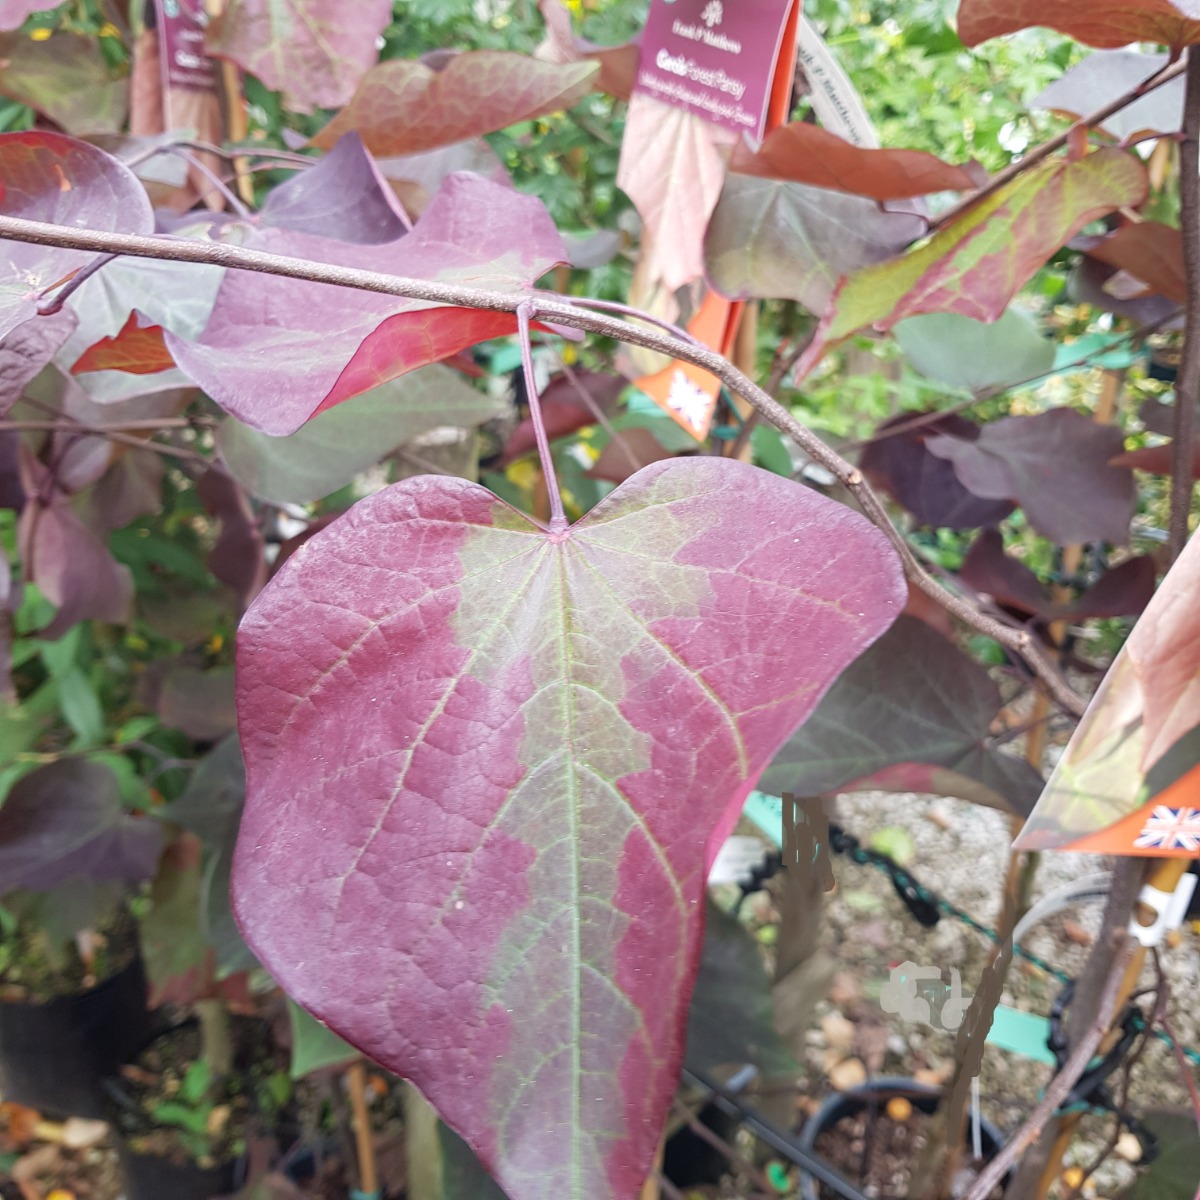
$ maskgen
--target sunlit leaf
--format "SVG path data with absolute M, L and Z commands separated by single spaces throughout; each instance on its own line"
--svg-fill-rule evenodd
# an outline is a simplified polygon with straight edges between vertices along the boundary
M 478 342 L 514 330 L 514 315 L 445 307 L 368 292 L 245 272 L 230 272 L 223 281 L 211 317 L 199 341 L 189 341 L 167 330 L 163 339 L 178 365 L 226 411 L 256 429 L 274 436 L 291 434 L 318 412 Z M 464 172 L 451 177 L 411 233 L 391 244 L 365 247 L 275 228 L 256 229 L 244 242 L 255 249 L 410 277 L 460 283 L 513 292 L 526 288 L 566 256 L 559 236 L 541 202 Z
M 643 221 L 640 273 L 647 281 L 646 288 L 659 283 L 671 291 L 703 276 L 705 231 L 722 192 L 725 171 L 724 150 L 736 141 L 737 134 L 685 109 L 673 107 L 641 92 L 630 101 L 622 144 L 617 183 L 631 199 Z
M 591 89 L 600 68 L 595 63 L 553 64 L 508 51 L 481 50 L 452 55 L 439 71 L 415 60 L 395 59 L 375 66 L 365 75 L 347 106 L 313 138 L 313 143 L 327 150 L 346 132 L 357 131 L 368 149 L 377 156 L 407 155 L 446 146 L 569 107 L 581 100 Z
M 282 96 L 285 108 L 306 114 L 316 108 L 337 108 L 349 101 L 358 82 L 378 58 L 377 40 L 392 19 L 391 0 L 358 0 L 348 5 L 340 0 L 232 0 L 210 25 L 206 34 L 207 49 L 215 56 L 228 58 Z
M 814 367 L 830 347 L 860 329 L 890 330 L 903 319 L 924 313 L 953 312 L 985 322 L 998 319 L 1019 290 L 1057 249 L 1091 221 L 1119 207 L 1138 205 L 1145 197 L 1149 181 L 1139 159 L 1119 149 L 1098 150 L 1077 161 L 1049 162 L 1030 169 L 937 232 L 927 243 L 897 259 L 856 271 L 841 283 L 809 349 L 797 368 L 800 376 Z
M 1200 536 L 1193 536 L 1153 597 L 1097 691 L 1017 843 L 1022 848 L 1036 849 L 1078 847 L 1096 852 L 1146 855 L 1195 854 L 1185 838 L 1142 838 L 1149 815 L 1146 805 L 1165 804 L 1147 784 L 1151 775 L 1200 724 L 1200 584 Z M 1172 774 L 1183 780 L 1174 805 L 1195 806 L 1195 784 L 1188 785 L 1188 771 L 1196 762 L 1194 749 Z
M 842 505 L 732 459 L 706 458 L 659 463 L 640 472 L 566 532 L 550 534 L 479 486 L 449 479 L 407 481 L 370 497 L 295 553 L 247 616 L 239 633 L 239 724 L 250 784 L 234 870 L 234 907 L 252 948 L 291 996 L 372 1058 L 413 1080 L 517 1200 L 554 1194 L 635 1197 L 649 1170 L 682 1058 L 686 1007 L 700 950 L 707 856 L 769 758 L 844 667 L 889 625 L 907 595 L 897 560 L 882 535 Z
M 1019 814 L 1029 813 L 1043 782 L 1027 761 L 993 746 L 989 728 L 1001 706 L 1000 692 L 985 671 L 941 635 L 917 619 L 902 617 L 882 639 L 840 676 L 812 717 L 790 738 L 761 780 L 764 791 L 810 796 L 854 790 L 945 791 Z
M 816 125 L 801 121 L 784 125 L 768 134 L 760 148 L 755 152 L 743 141 L 735 146 L 729 169 L 741 174 L 781 180 L 883 200 L 914 197 L 945 190 L 970 190 L 986 183 L 986 172 L 974 165 L 953 166 L 924 151 L 900 149 L 876 149 L 860 147 Z
M 150 233 L 154 228 L 153 212 L 145 192 L 135 175 L 110 156 L 88 144 L 55 133 L 34 131 L 0 134 L 0 214 L 29 220 L 87 228 L 103 232 Z M 0 268 L 0 337 L 35 315 L 40 291 L 66 279 L 95 257 L 87 252 L 6 241 Z
M 958 16 L 958 33 L 964 43 L 972 46 L 988 39 L 1035 26 L 1048 27 L 1084 43 L 1101 48 L 1118 48 L 1137 42 L 1153 42 L 1182 47 L 1200 41 L 1200 18 L 1194 0 L 1089 0 L 1085 5 L 1073 0 L 962 0 Z

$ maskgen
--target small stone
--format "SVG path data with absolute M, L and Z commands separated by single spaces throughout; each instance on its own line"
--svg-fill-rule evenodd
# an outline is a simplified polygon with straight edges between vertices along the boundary
M 894 1121 L 900 1123 L 907 1122 L 912 1115 L 913 1110 L 911 1102 L 903 1096 L 895 1096 L 890 1099 L 886 1106 L 887 1116 Z
M 849 1058 L 843 1060 L 834 1066 L 828 1073 L 830 1081 L 837 1090 L 845 1091 L 865 1083 L 867 1079 L 867 1072 L 865 1066 L 859 1059 Z
M 1062 1182 L 1068 1188 L 1073 1190 L 1079 1188 L 1085 1177 L 1085 1171 L 1080 1167 L 1074 1166 L 1065 1170 L 1062 1175 Z
M 1092 936 L 1081 924 L 1068 918 L 1063 921 L 1063 932 L 1068 941 L 1080 946 L 1090 946 L 1093 940 Z
M 76 1150 L 90 1149 L 103 1141 L 108 1134 L 110 1128 L 105 1121 L 72 1117 L 67 1119 L 62 1128 L 62 1144 L 69 1149 Z
M 1140 1161 L 1143 1155 L 1142 1145 L 1136 1135 L 1128 1130 L 1121 1133 L 1115 1149 L 1118 1156 L 1130 1163 L 1136 1163 Z
M 854 1044 L 855 1034 L 855 1024 L 839 1012 L 831 1012 L 821 1019 L 821 1025 L 827 1044 L 832 1047 L 845 1051 L 850 1050 Z

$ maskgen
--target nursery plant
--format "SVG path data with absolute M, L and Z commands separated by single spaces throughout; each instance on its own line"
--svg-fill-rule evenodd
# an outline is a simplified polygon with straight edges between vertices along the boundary
M 1019 4 L 816 5 L 781 76 L 782 118 L 755 140 L 638 91 L 637 5 L 537 6 L 244 1 L 187 10 L 200 78 L 159 75 L 177 9 L 0 0 L 0 240 L 0 524 L 14 571 L 2 574 L 0 890 L 106 883 L 134 889 L 153 999 L 199 1011 L 209 1048 L 155 1112 L 204 1154 L 232 997 L 264 974 L 349 1046 L 413 1083 L 511 1198 L 637 1196 L 652 1173 L 684 1060 L 689 1004 L 704 948 L 708 872 L 754 790 L 815 796 L 860 789 L 952 795 L 1027 818 L 1042 790 L 1040 737 L 1069 730 L 1139 612 L 1193 599 L 1186 563 L 1154 594 L 1191 533 L 1200 352 L 1200 22 L 1171 0 Z M 880 28 L 902 62 L 950 77 L 1020 60 L 1009 34 L 1029 45 L 1038 118 L 999 80 L 1001 123 L 943 138 L 944 117 L 908 118 L 880 85 L 878 128 L 918 144 L 889 144 L 836 115 L 810 54 L 835 24 L 852 68 L 888 75 Z M 1170 713 L 1148 709 L 1125 818 L 1195 769 L 1195 629 L 1170 634 L 1181 677 Z M 1096 831 L 1085 800 L 1039 817 L 1065 844 Z M 1008 960 L 1003 955 L 962 1036 L 979 1054 Z M 654 404 L 651 381 L 663 370 L 683 378 L 682 401 Z M 1118 999 L 1115 985 L 1096 988 L 1096 1043 Z M 1123 850 L 1195 854 L 1186 841 Z M 730 336 L 708 337 L 707 315 L 720 309 Z M 1129 962 L 1096 965 L 1100 985 Z M 95 927 L 94 906 L 68 932 Z

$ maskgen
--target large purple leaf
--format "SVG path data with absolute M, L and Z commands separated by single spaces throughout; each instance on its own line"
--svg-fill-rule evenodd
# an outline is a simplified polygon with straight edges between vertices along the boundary
M 62 135 L 41 131 L 0 134 L 0 214 L 31 220 L 80 227 L 104 232 L 151 233 L 155 225 L 148 196 L 134 174 L 112 157 L 90 145 Z M 39 292 L 73 274 L 94 257 L 86 252 L 6 241 L 0 265 L 0 337 L 35 315 Z
M 394 194 L 357 134 L 349 132 L 339 140 L 329 154 L 271 191 L 262 207 L 261 220 L 266 224 L 358 244 L 375 244 L 395 241 L 408 231 L 409 224 Z
M 374 495 L 297 551 L 251 609 L 239 633 L 239 728 L 248 767 L 248 798 L 234 868 L 234 906 L 247 941 L 287 992 L 342 1036 L 417 1085 L 517 1200 L 553 1195 L 633 1198 L 649 1170 L 681 1061 L 686 1008 L 699 956 L 708 849 L 774 753 L 846 665 L 890 625 L 908 594 L 896 559 L 882 535 L 846 508 L 771 474 L 724 458 L 657 463 L 638 473 L 568 531 L 551 534 L 477 485 L 445 478 L 415 478 Z
M 790 738 L 761 780 L 763 789 L 778 794 L 788 791 L 801 796 L 817 796 L 838 791 L 881 790 L 941 792 L 1024 815 L 1030 812 L 1041 790 L 1042 778 L 1024 759 L 996 748 L 989 729 L 1001 706 L 1000 692 L 985 671 L 942 635 L 915 618 L 904 617 L 837 680 L 811 719 Z
M 205 40 L 210 53 L 227 58 L 259 78 L 267 87 L 281 93 L 286 108 L 307 114 L 317 108 L 339 107 L 349 101 L 358 82 L 378 58 L 377 40 L 392 19 L 392 0 L 357 0 L 350 5 L 341 0 L 234 0 L 210 26 Z
M 372 153 L 381 156 L 408 155 L 449 145 L 573 106 L 589 93 L 599 73 L 599 64 L 589 62 L 557 65 L 509 51 L 481 50 L 450 55 L 438 69 L 416 60 L 396 59 L 380 64 L 366 74 L 347 106 L 311 140 L 327 150 L 346 132 L 356 130 Z
M 1168 55 L 1122 49 L 1092 53 L 1052 83 L 1031 101 L 1031 107 L 1053 110 L 1074 119 L 1095 111 L 1126 93 L 1167 65 Z M 1175 133 L 1181 129 L 1185 86 L 1184 78 L 1178 78 L 1119 110 L 1101 123 L 1100 128 L 1119 138 L 1132 138 L 1147 132 Z
M 232 271 L 224 279 L 204 335 L 193 343 L 167 329 L 163 339 L 178 365 L 223 408 L 253 428 L 274 436 L 291 434 L 319 411 L 482 340 L 514 330 L 513 315 L 444 307 L 322 284 Z M 383 246 L 359 246 L 286 230 L 264 228 L 249 234 L 244 243 L 256 249 L 410 277 L 465 282 L 488 288 L 517 291 L 530 285 L 566 256 L 560 237 L 540 201 L 466 173 L 451 176 L 411 234 Z
M 1060 408 L 1032 416 L 1013 416 L 987 424 L 973 442 L 944 434 L 926 442 L 930 452 L 953 463 L 960 482 L 980 498 L 1018 502 L 1036 530 L 1060 545 L 1097 541 L 1124 544 L 1128 539 L 1135 498 L 1132 470 L 1110 465 L 1110 460 L 1123 451 L 1124 439 L 1119 428 L 1101 425 L 1073 409 Z
M 130 815 L 123 808 L 118 780 L 109 767 L 84 759 L 66 758 L 42 766 L 17 781 L 0 807 L 0 896 L 18 887 L 46 893 L 71 880 L 106 881 L 140 884 L 153 875 L 164 842 L 159 822 Z

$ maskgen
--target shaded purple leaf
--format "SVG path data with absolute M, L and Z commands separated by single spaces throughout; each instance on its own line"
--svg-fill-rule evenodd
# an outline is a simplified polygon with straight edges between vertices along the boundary
M 630 381 L 613 373 L 580 371 L 574 373 L 574 378 L 562 374 L 551 381 L 543 392 L 540 405 L 548 435 L 552 440 L 567 436 L 599 421 L 597 414 L 607 414 Z M 532 420 L 526 417 L 511 434 L 500 461 L 505 465 L 536 450 L 536 439 Z
M 1080 620 L 1138 615 L 1147 605 L 1155 592 L 1156 570 L 1152 556 L 1136 556 L 1106 571 L 1074 601 L 1064 604 L 1055 603 L 1038 578 L 1025 564 L 1005 553 L 1000 532 L 993 529 L 983 532 L 971 546 L 958 573 L 961 579 L 977 592 L 990 596 L 997 603 L 1024 619 L 1037 618 L 1044 622 L 1059 620 Z
M 87 228 L 101 232 L 152 233 L 153 215 L 146 193 L 132 172 L 108 155 L 90 145 L 59 134 L 42 131 L 0 134 L 0 214 L 30 220 Z M 95 257 L 87 252 L 6 241 L 4 257 L 0 262 L 0 338 L 35 315 L 39 292 L 69 277 Z
M 243 607 L 251 602 L 266 582 L 265 543 L 246 494 L 236 481 L 224 472 L 213 467 L 201 477 L 196 488 L 197 494 L 207 511 L 220 522 L 220 531 L 216 543 L 208 557 L 208 566 L 217 579 L 233 589 Z
M 40 767 L 18 780 L 0 807 L 0 895 L 17 888 L 46 893 L 71 880 L 112 881 L 136 885 L 153 876 L 164 841 L 159 822 L 127 813 L 123 807 L 117 778 L 107 766 L 84 759 L 67 758 Z
M 394 194 L 357 134 L 352 132 L 343 136 L 328 154 L 271 191 L 261 209 L 260 218 L 263 224 L 358 244 L 376 244 L 392 242 L 404 236 L 411 226 Z
M 1009 417 L 987 424 L 975 441 L 941 435 L 927 442 L 930 452 L 953 463 L 958 479 L 975 495 L 992 500 L 1009 499 L 1021 506 L 1034 528 L 1061 546 L 1098 540 L 1123 545 L 1128 539 L 1135 498 L 1132 470 L 1111 466 L 1109 461 L 1123 450 L 1124 440 L 1119 428 L 1099 424 L 1076 410 L 1061 408 L 1032 416 Z
M 318 412 L 416 368 L 516 327 L 513 315 L 445 307 L 323 284 L 232 271 L 224 280 L 203 337 L 193 343 L 167 330 L 163 337 L 178 365 L 222 407 L 252 427 L 274 436 L 290 434 Z M 265 228 L 252 232 L 244 243 L 256 249 L 410 277 L 463 282 L 513 292 L 526 288 L 566 256 L 559 236 L 541 202 L 472 175 L 458 174 L 450 178 L 410 235 L 381 246 L 357 246 L 287 230 Z
M 202 742 L 214 742 L 236 729 L 235 692 L 232 669 L 221 667 L 206 670 L 180 665 L 169 669 L 162 678 L 155 705 L 158 716 L 164 725 L 181 731 L 194 740 Z
M 1086 303 L 1132 320 L 1139 325 L 1165 325 L 1169 329 L 1172 316 L 1181 313 L 1181 306 L 1164 296 L 1154 295 L 1139 296 L 1132 299 L 1120 299 L 1104 290 L 1107 283 L 1118 273 L 1115 268 L 1084 255 L 1072 270 L 1068 278 L 1068 295 L 1075 303 Z
M 791 737 L 762 778 L 762 790 L 806 796 L 883 787 L 912 790 L 914 777 L 956 783 L 936 770 L 891 772 L 894 767 L 940 768 L 975 785 L 950 792 L 1021 815 L 1030 812 L 1042 788 L 1042 778 L 1024 759 L 994 747 L 989 729 L 1002 704 L 999 690 L 984 670 L 947 639 L 916 618 L 901 617 L 889 632 L 842 674 L 811 718 Z
M 82 620 L 91 619 L 120 624 L 128 622 L 132 614 L 133 580 L 128 568 L 114 561 L 105 542 L 89 529 L 72 509 L 69 496 L 53 484 L 48 471 L 30 455 L 23 454 L 22 470 L 28 499 L 18 522 L 18 544 L 25 580 L 35 583 L 59 612 L 37 636 L 50 640 L 57 639 Z
M 946 434 L 971 442 L 979 437 L 979 427 L 963 417 L 951 414 L 898 433 L 891 433 L 892 429 L 909 427 L 920 413 L 906 413 L 881 423 L 875 437 L 864 449 L 859 465 L 870 481 L 888 493 L 923 525 L 960 530 L 995 524 L 1014 510 L 1012 501 L 983 499 L 970 492 L 959 480 L 951 463 L 930 453 L 927 444 L 930 438 Z
M 643 469 L 566 532 L 550 533 L 476 484 L 445 478 L 407 480 L 372 496 L 296 551 L 245 618 L 238 637 L 239 731 L 247 763 L 248 797 L 234 865 L 234 906 L 247 941 L 286 991 L 338 1034 L 415 1083 L 517 1200 L 564 1194 L 635 1198 L 650 1168 L 681 1063 L 686 1009 L 700 952 L 708 857 L 769 759 L 851 659 L 879 636 L 903 606 L 907 590 L 893 550 L 863 518 L 807 489 L 728 458 L 673 460 Z
M 102 534 L 125 527 L 142 516 L 152 515 L 158 511 L 161 503 L 161 487 L 165 469 L 161 455 L 152 451 L 132 450 L 120 456 L 93 487 L 83 516 L 90 527 Z
M 35 317 L 18 325 L 0 339 L 0 417 L 4 416 L 20 398 L 25 388 L 47 365 L 75 328 L 76 318 L 70 310 L 64 310 L 53 316 Z

